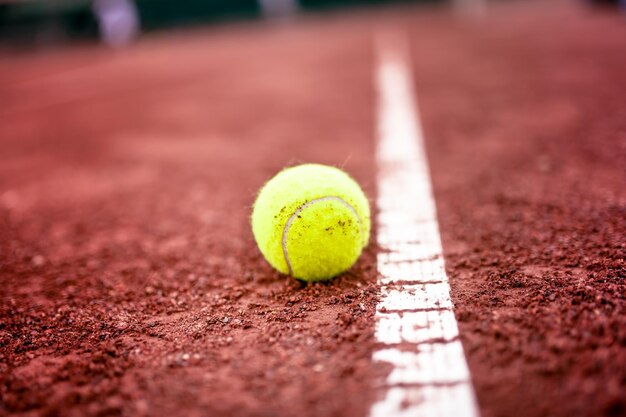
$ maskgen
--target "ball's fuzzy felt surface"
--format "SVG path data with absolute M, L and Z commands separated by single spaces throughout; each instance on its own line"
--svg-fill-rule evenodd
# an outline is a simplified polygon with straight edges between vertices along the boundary
M 251 222 L 255 239 L 266 260 L 278 271 L 306 281 L 315 281 L 329 279 L 349 269 L 355 262 L 368 242 L 370 231 L 370 210 L 368 200 L 355 180 L 338 168 L 315 164 L 305 164 L 285 169 L 268 181 L 260 191 L 254 205 Z

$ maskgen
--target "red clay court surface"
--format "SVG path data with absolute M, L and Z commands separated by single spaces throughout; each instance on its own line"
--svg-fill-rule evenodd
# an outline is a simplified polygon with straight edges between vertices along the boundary
M 42 54 L 0 55 L 0 415 L 366 416 L 389 368 L 373 361 L 375 308 L 378 297 L 375 241 L 352 270 L 331 282 L 305 285 L 274 272 L 261 258 L 247 222 L 257 188 L 282 167 L 305 161 L 342 166 L 360 182 L 372 202 L 376 198 L 374 54 L 373 41 L 376 31 L 390 27 L 406 33 L 411 43 L 414 75 L 456 314 L 482 416 L 626 416 L 626 191 L 626 17 L 559 4 L 549 7 L 510 5 L 494 7 L 483 20 L 465 20 L 445 10 L 414 8 L 310 18 L 281 25 L 258 23 L 152 35 L 120 52 L 80 45 Z

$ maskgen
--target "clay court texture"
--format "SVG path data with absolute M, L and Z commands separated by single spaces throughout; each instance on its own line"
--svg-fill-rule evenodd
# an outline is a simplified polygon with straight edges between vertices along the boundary
M 304 16 L 284 23 L 252 22 L 149 34 L 127 48 L 116 50 L 80 44 L 45 52 L 2 52 L 0 63 L 0 416 L 367 416 L 386 395 L 392 364 L 374 358 L 383 348 L 376 328 L 384 293 L 378 266 L 383 249 L 377 201 L 391 191 L 380 189 L 379 108 L 377 36 L 390 30 L 406 39 L 416 119 L 421 122 L 451 298 L 473 389 L 481 416 L 626 416 L 626 15 L 588 9 L 579 3 L 497 3 L 483 16 L 464 16 L 446 7 L 417 6 Z M 372 239 L 356 266 L 330 282 L 305 284 L 274 271 L 263 259 L 252 236 L 249 218 L 257 190 L 281 168 L 306 161 L 341 166 L 361 184 L 374 209 Z

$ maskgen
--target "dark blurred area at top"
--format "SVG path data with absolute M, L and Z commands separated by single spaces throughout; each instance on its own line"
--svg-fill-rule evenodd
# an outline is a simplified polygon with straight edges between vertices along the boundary
M 303 13 L 352 7 L 407 3 L 454 3 L 488 2 L 496 0 L 185 0 L 181 1 L 171 0 L 0 0 L 0 47 L 21 50 L 63 44 L 74 40 L 100 41 L 111 46 L 121 46 L 131 42 L 143 33 L 159 29 L 233 20 L 249 20 L 261 18 L 283 18 Z M 590 6 L 620 6 L 626 11 L 626 0 L 578 0 Z
M 350 7 L 379 5 L 393 3 L 431 3 L 442 2 L 446 0 L 187 0 L 183 1 L 167 0 L 0 0 L 0 44 L 4 46 L 19 47 L 40 47 L 60 44 L 77 39 L 94 40 L 98 39 L 107 44 L 115 46 L 126 44 L 144 32 L 165 28 L 233 20 L 248 20 L 266 17 L 277 18 L 289 16 L 299 13 Z

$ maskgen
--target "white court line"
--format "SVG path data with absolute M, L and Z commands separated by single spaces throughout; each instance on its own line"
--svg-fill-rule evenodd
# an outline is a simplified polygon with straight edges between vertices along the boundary
M 479 19 L 485 17 L 487 10 L 487 0 L 453 0 L 452 5 L 455 12 L 460 16 L 464 18 Z
M 399 35 L 387 35 L 377 38 L 377 85 L 379 97 L 378 118 L 378 228 L 378 242 L 382 249 L 377 260 L 382 293 L 376 312 L 376 339 L 383 346 L 373 354 L 374 360 L 390 363 L 392 369 L 384 384 L 382 399 L 375 403 L 370 410 L 370 417 L 478 417 L 479 413 L 454 315 L 444 263 L 434 201 L 411 78 L 406 40 Z

